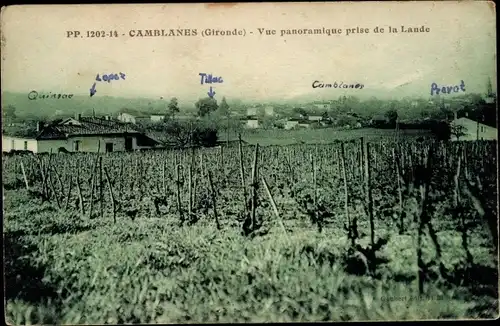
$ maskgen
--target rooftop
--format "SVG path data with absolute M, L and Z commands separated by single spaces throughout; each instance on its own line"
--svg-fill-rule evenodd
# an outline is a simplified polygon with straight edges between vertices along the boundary
M 47 139 L 65 139 L 71 136 L 92 135 L 114 135 L 112 134 L 120 135 L 126 133 L 139 133 L 138 131 L 130 127 L 130 125 L 107 119 L 94 117 L 82 117 L 78 120 L 70 118 L 59 122 L 53 123 L 43 128 L 35 138 L 40 140 Z

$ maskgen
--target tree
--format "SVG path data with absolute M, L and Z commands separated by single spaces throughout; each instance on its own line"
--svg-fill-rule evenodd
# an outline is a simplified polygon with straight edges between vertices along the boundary
M 387 119 L 390 124 L 396 124 L 398 117 L 398 115 L 397 110 L 393 109 L 389 109 L 386 113 L 385 115 Z
M 468 134 L 466 133 L 467 129 L 464 126 L 456 124 L 451 124 L 450 127 L 450 134 L 456 137 L 456 140 L 460 140 L 460 138 Z
M 227 98 L 223 97 L 220 105 L 218 109 L 219 112 L 221 116 L 228 117 L 230 113 L 229 110 L 229 106 L 226 101 L 226 99 Z
M 262 128 L 265 129 L 271 129 L 275 128 L 278 120 L 276 117 L 272 116 L 264 116 L 260 119 L 259 119 L 262 123 Z
M 10 123 L 14 121 L 17 117 L 17 116 L 15 112 L 15 107 L 11 105 L 6 105 L 8 106 L 3 107 L 2 112 L 3 110 L 3 116 L 4 122 L 6 122 Z
M 303 117 L 307 117 L 308 116 L 308 112 L 303 108 L 294 108 L 293 110 L 294 114 L 299 115 Z
M 212 112 L 216 111 L 218 109 L 218 105 L 216 100 L 214 98 L 206 97 L 207 98 L 199 99 L 195 104 L 195 106 L 198 111 L 198 115 L 201 117 L 208 115 Z
M 190 121 L 179 121 L 173 120 L 171 121 L 166 121 L 164 125 L 163 130 L 165 137 L 169 141 L 170 145 L 176 148 L 184 148 L 190 146 L 200 147 L 199 146 L 209 147 L 217 145 L 217 128 L 209 125 L 205 122 L 196 120 Z
M 227 98 L 223 97 L 220 105 L 218 109 L 218 114 L 219 112 L 220 116 L 225 118 L 225 125 L 223 129 L 226 129 L 226 141 L 229 142 L 230 124 L 230 115 L 229 106 L 226 101 L 226 99 Z
M 170 101 L 167 108 L 167 117 L 172 118 L 172 119 L 176 116 L 174 115 L 180 111 L 179 109 L 178 102 L 177 98 L 173 97 Z

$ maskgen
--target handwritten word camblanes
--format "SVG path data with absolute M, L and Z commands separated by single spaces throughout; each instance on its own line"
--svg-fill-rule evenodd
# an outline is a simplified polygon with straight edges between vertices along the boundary
M 359 83 L 355 83 L 348 84 L 350 83 L 344 83 L 343 81 L 339 82 L 335 81 L 334 83 L 325 83 L 321 81 L 315 80 L 312 84 L 312 88 L 332 88 L 347 89 L 345 88 L 363 89 L 364 85 Z
M 437 95 L 441 93 L 443 94 L 447 94 L 464 92 L 466 91 L 465 86 L 465 84 L 463 80 L 461 80 L 460 84 L 456 85 L 448 86 L 450 85 L 440 86 L 435 83 L 431 83 L 431 96 L 433 95 Z

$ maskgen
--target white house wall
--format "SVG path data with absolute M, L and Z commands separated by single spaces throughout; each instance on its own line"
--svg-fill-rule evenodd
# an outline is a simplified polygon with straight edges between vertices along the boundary
M 285 129 L 288 130 L 292 129 L 299 124 L 298 123 L 297 121 L 287 121 L 285 125 Z
M 478 131 L 478 126 L 477 122 L 472 120 L 466 119 L 458 119 L 453 122 L 454 125 L 459 125 L 465 128 L 464 133 L 466 135 L 459 137 L 458 141 L 459 140 L 470 141 L 478 140 L 478 135 L 480 140 L 496 140 L 498 136 L 497 129 L 483 124 L 479 124 L 479 134 Z M 452 140 L 457 140 L 456 136 L 452 135 Z
M 247 120 L 247 127 L 250 128 L 258 128 L 259 126 L 259 122 L 256 120 Z
M 50 152 L 57 153 L 61 147 L 65 148 L 69 152 L 73 152 L 73 145 L 75 141 L 80 141 L 79 148 L 79 152 L 96 152 L 98 151 L 104 153 L 106 150 L 106 143 L 113 143 L 113 152 L 118 151 L 125 151 L 125 137 L 104 137 L 93 136 L 89 137 L 72 137 L 67 140 L 38 140 L 38 148 L 39 152 Z M 132 137 L 132 149 L 138 149 L 136 137 Z
M 11 151 L 12 150 L 25 150 L 25 141 L 27 145 L 27 146 L 26 150 L 31 151 L 35 153 L 37 153 L 38 149 L 37 145 L 37 141 L 33 139 L 21 138 L 16 137 L 2 136 L 2 151 L 7 152 Z
M 118 116 L 118 120 L 122 121 L 123 122 L 130 123 L 134 123 L 135 125 L 136 121 L 135 116 L 125 113 L 123 113 Z
M 164 116 L 152 116 L 150 117 L 152 122 L 161 122 L 164 118 Z

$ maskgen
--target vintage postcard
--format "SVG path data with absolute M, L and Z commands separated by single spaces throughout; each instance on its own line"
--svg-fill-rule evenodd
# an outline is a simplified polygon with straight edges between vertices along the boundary
M 9 324 L 122 324 L 427 320 L 499 318 L 498 239 L 496 12 L 494 2 L 482 1 L 391 2 L 53 5 L 7 6 L 1 10 L 2 171 L 6 319 Z

